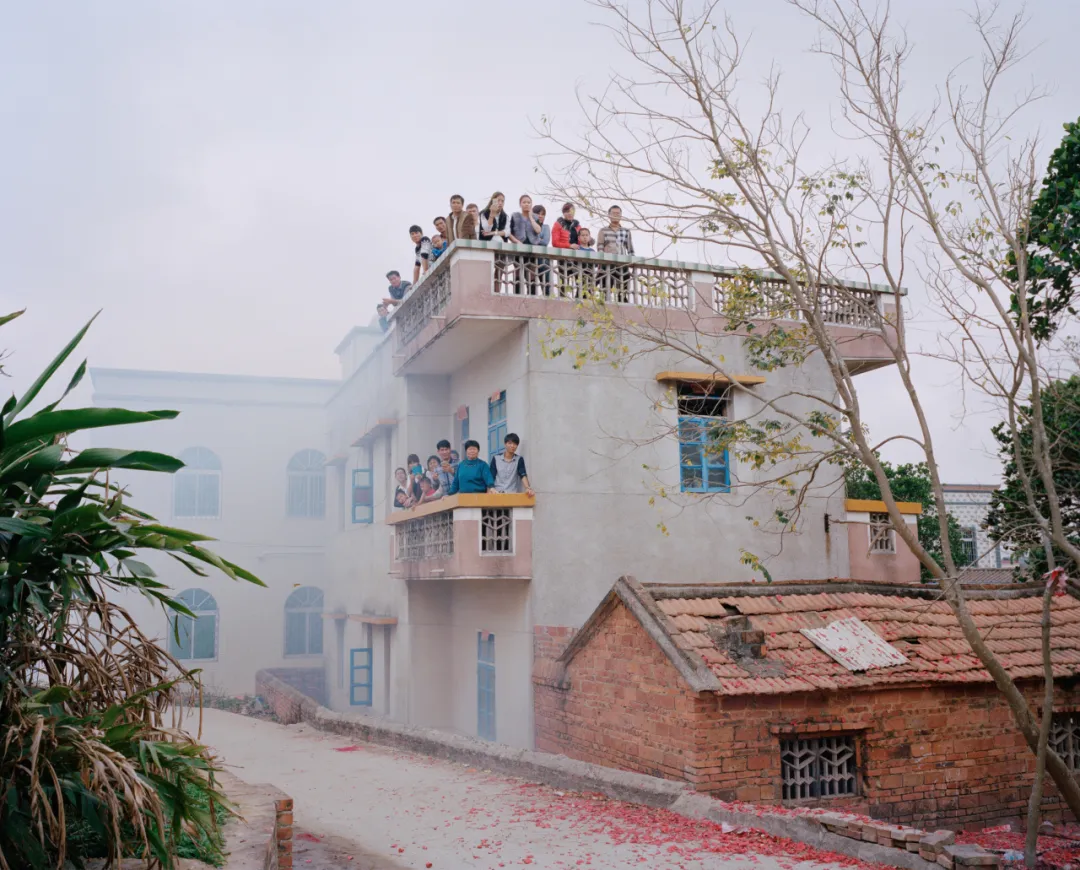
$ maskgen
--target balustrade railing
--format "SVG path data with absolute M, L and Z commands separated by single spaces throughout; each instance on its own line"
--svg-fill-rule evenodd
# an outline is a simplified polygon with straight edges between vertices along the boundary
M 719 313 L 733 313 L 751 319 L 776 319 L 806 321 L 806 311 L 796 306 L 786 282 L 780 279 L 763 279 L 755 281 L 751 289 L 741 289 L 742 280 L 736 283 L 730 277 L 719 277 L 714 286 L 714 305 Z M 877 326 L 877 307 L 880 293 L 874 290 L 849 287 L 826 286 L 819 288 L 816 303 L 823 319 L 829 324 L 870 328 Z
M 496 248 L 493 271 L 493 292 L 500 296 L 539 297 L 602 301 L 608 304 L 625 304 L 640 307 L 688 310 L 692 308 L 693 288 L 690 270 L 654 264 L 609 262 L 601 259 L 555 253 L 560 249 L 546 248 L 534 252 Z
M 432 318 L 442 313 L 449 303 L 451 295 L 450 266 L 450 257 L 444 254 L 434 268 L 423 280 L 410 295 L 408 303 L 403 306 L 399 316 L 395 318 L 401 341 L 407 343 L 415 339 Z
M 397 561 L 412 562 L 451 556 L 454 554 L 454 527 L 452 510 L 416 518 L 397 525 L 395 532 L 397 548 Z

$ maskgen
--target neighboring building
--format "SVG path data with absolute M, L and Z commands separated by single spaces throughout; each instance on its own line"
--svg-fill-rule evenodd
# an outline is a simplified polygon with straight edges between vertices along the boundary
M 926 587 L 839 581 L 753 585 L 640 583 L 622 577 L 573 637 L 555 638 L 535 665 L 537 748 L 590 762 L 683 781 L 723 799 L 768 804 L 850 807 L 876 818 L 926 827 L 979 825 L 1024 816 L 1034 762 L 1005 701 L 964 640 L 954 616 L 937 591 Z M 1016 587 L 968 593 L 969 606 L 989 645 L 1036 706 L 1041 695 L 1040 591 Z M 1069 765 L 1080 770 L 1080 696 L 1075 679 L 1080 672 L 1080 602 L 1071 595 L 1053 598 L 1052 660 L 1059 679 L 1052 740 Z M 1051 789 L 1043 806 L 1053 817 L 1065 808 Z
M 206 686 L 233 694 L 252 691 L 254 669 L 323 662 L 322 616 L 327 575 L 325 551 L 329 534 L 325 480 L 325 405 L 337 384 L 329 381 L 106 369 L 90 369 L 95 405 L 145 410 L 168 408 L 181 411 L 178 419 L 92 431 L 93 445 L 155 450 L 182 458 L 187 467 L 173 476 L 136 471 L 117 475 L 132 491 L 134 504 L 163 522 L 213 537 L 212 550 L 255 573 L 268 585 L 266 589 L 230 580 L 210 569 L 200 578 L 171 558 L 148 559 L 160 576 L 198 618 L 181 618 L 178 635 L 170 631 L 160 607 L 137 595 L 125 595 L 124 603 L 150 636 L 167 637 L 170 650 L 188 667 L 201 669 Z
M 961 528 L 962 539 L 965 556 L 978 568 L 993 569 L 1014 567 L 1009 550 L 990 538 L 985 526 L 992 495 L 996 490 L 997 486 L 980 484 L 944 484 L 943 489 L 946 507 L 949 513 L 955 517 Z
M 649 577 L 748 578 L 742 550 L 766 554 L 774 578 L 851 577 L 853 554 L 863 540 L 859 572 L 874 566 L 905 577 L 904 553 L 872 548 L 871 519 L 849 518 L 838 470 L 831 490 L 823 466 L 800 517 L 802 532 L 784 537 L 747 522 L 748 515 L 769 518 L 775 506 L 764 494 L 722 495 L 756 478 L 732 456 L 709 456 L 700 432 L 717 418 L 747 418 L 792 389 L 832 397 L 834 383 L 818 354 L 801 367 L 755 372 L 718 309 L 725 272 L 702 265 L 457 241 L 393 312 L 391 332 L 358 326 L 337 347 L 343 380 L 336 384 L 180 376 L 174 391 L 118 383 L 139 373 L 94 373 L 96 389 L 137 407 L 180 407 L 185 413 L 174 423 L 134 430 L 143 447 L 208 450 L 185 454 L 193 468 L 146 495 L 167 507 L 173 498 L 200 507 L 220 479 L 221 518 L 182 523 L 221 537 L 223 551 L 271 580 L 272 592 L 215 585 L 217 660 L 206 672 L 233 691 L 251 691 L 256 668 L 266 667 L 324 689 L 328 705 L 471 734 L 522 747 L 534 745 L 532 662 L 580 626 L 607 592 L 611 577 L 628 568 Z M 536 495 L 462 495 L 409 512 L 393 511 L 394 472 L 411 452 L 426 460 L 440 439 L 480 441 L 485 460 L 511 431 L 519 434 Z M 589 362 L 576 372 L 566 358 L 544 354 L 553 328 L 572 325 L 580 315 L 575 297 L 588 287 L 628 320 L 657 319 L 725 362 L 748 390 L 742 392 L 674 350 L 637 355 L 623 370 Z M 892 358 L 880 337 L 864 335 L 862 305 L 885 310 L 886 296 L 862 287 L 858 303 L 832 297 L 828 314 L 852 372 L 888 365 Z M 290 520 L 286 485 L 293 473 L 316 478 L 314 452 L 325 455 L 325 519 Z M 209 643 L 199 621 L 193 628 L 192 646 Z M 170 574 L 166 579 L 178 589 L 199 584 Z M 306 591 L 284 612 L 294 586 Z M 298 505 L 316 490 L 297 489 Z M 661 486 L 676 503 L 656 497 Z

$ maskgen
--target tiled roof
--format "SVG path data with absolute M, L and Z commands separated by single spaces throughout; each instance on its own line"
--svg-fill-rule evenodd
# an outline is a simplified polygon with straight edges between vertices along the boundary
M 849 583 L 835 587 L 844 591 L 829 591 L 829 583 L 818 584 L 809 592 L 788 588 L 767 595 L 721 584 L 674 590 L 661 584 L 633 585 L 649 610 L 663 614 L 659 625 L 695 667 L 699 660 L 719 681 L 715 690 L 725 694 L 779 693 L 931 682 L 959 683 L 991 681 L 970 649 L 948 605 L 921 589 L 876 591 L 870 585 Z M 989 591 L 967 603 L 989 646 L 1014 678 L 1039 678 L 1042 674 L 1040 651 L 1041 595 L 1012 588 L 1008 595 Z M 817 647 L 800 629 L 817 628 L 851 617 L 856 617 L 909 659 L 905 664 L 853 673 Z M 1071 595 L 1054 597 L 1052 613 L 1052 660 L 1057 678 L 1080 674 L 1080 601 Z M 764 647 L 741 647 L 729 641 L 733 632 L 763 632 Z

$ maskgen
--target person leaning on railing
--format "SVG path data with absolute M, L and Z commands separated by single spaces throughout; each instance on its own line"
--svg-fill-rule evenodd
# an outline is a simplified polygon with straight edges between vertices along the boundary
M 461 493 L 488 493 L 494 486 L 494 481 L 489 464 L 479 459 L 480 444 L 474 440 L 467 440 L 465 444 L 466 458 L 460 462 L 449 492 L 450 495 Z

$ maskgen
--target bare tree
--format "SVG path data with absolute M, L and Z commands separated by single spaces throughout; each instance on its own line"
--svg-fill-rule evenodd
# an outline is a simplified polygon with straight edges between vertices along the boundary
M 983 638 L 968 609 L 953 553 L 932 421 L 913 363 L 904 284 L 922 282 L 948 330 L 935 355 L 958 364 L 966 390 L 995 406 L 1011 433 L 1023 473 L 1046 489 L 1045 510 L 1026 486 L 1030 519 L 1051 546 L 1075 558 L 1079 554 L 1060 518 L 1040 403 L 1052 344 L 1039 342 L 1032 329 L 1027 224 L 1040 183 L 1038 138 L 1017 135 L 1018 113 L 1041 94 L 1032 89 L 1001 109 L 1002 80 L 1023 61 L 1021 16 L 999 21 L 995 8 L 977 9 L 970 22 L 983 54 L 973 83 L 952 75 L 942 86 L 940 100 L 928 107 L 909 106 L 903 83 L 912 48 L 887 7 L 858 0 L 787 0 L 819 33 L 813 50 L 832 66 L 839 116 L 821 149 L 804 116 L 783 111 L 780 73 L 769 73 L 756 111 L 749 108 L 740 74 L 745 47 L 715 1 L 655 0 L 625 5 L 615 0 L 594 0 L 631 62 L 599 96 L 583 97 L 584 131 L 565 136 L 544 118 L 539 129 L 551 148 L 539 160 L 554 193 L 601 215 L 603 203 L 619 202 L 632 223 L 673 245 L 694 243 L 733 268 L 706 302 L 722 315 L 722 334 L 742 337 L 748 361 L 764 369 L 813 363 L 829 372 L 832 395 L 793 390 L 780 399 L 760 400 L 756 419 L 739 421 L 713 436 L 716 441 L 777 470 L 764 481 L 782 502 L 781 519 L 790 520 L 826 468 L 855 462 L 872 470 L 894 529 L 939 584 L 968 642 L 1006 700 L 1029 747 L 1039 755 L 1073 813 L 1080 817 L 1080 790 L 1066 764 L 1047 743 L 1052 702 L 1042 707 L 1043 731 L 1026 698 Z M 714 351 L 718 319 L 693 317 L 690 329 L 653 298 L 639 316 L 630 316 L 608 295 L 576 292 L 583 314 L 577 326 L 561 326 L 552 334 L 552 353 L 570 348 L 578 363 L 661 350 L 699 361 L 736 390 L 753 393 Z M 919 451 L 929 467 L 943 544 L 940 558 L 933 558 L 904 521 L 878 455 L 881 448 L 901 439 Z M 894 365 L 899 394 L 916 420 L 916 434 L 870 434 L 849 348 L 870 337 Z M 840 141 L 852 156 L 815 162 L 811 153 L 830 153 Z M 1044 639 L 1047 691 L 1054 687 L 1048 640 Z M 1031 428 L 1033 446 L 1022 456 L 1018 432 Z M 866 292 L 871 281 L 884 288 L 884 296 Z M 1031 808 L 1037 823 L 1039 793 Z

